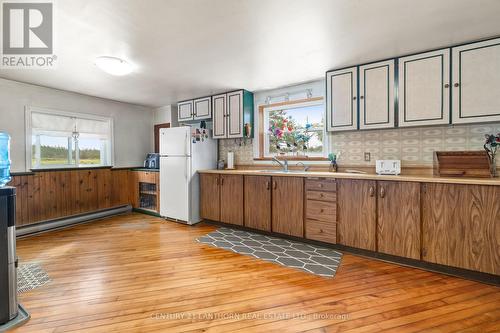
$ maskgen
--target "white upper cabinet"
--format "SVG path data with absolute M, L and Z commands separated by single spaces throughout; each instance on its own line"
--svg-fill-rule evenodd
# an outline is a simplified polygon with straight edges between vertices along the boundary
M 193 102 L 191 99 L 190 101 L 186 101 L 178 103 L 178 121 L 184 121 L 193 119 Z
M 227 118 L 228 116 L 227 125 L 227 138 L 238 138 L 243 137 L 243 128 L 244 124 L 243 117 L 243 91 L 235 91 L 227 94 Z
M 390 60 L 364 65 L 359 67 L 359 97 L 360 129 L 370 129 L 391 128 L 395 126 L 394 119 L 394 74 L 395 60 Z
M 443 49 L 436 51 L 428 52 L 399 58 L 399 98 L 398 121 L 400 127 L 449 124 L 450 118 L 450 49 Z
M 226 123 L 227 125 L 226 118 L 226 100 L 227 94 L 221 94 L 212 97 L 213 122 L 213 138 L 226 138 Z
M 356 130 L 358 126 L 357 89 L 357 67 L 352 67 L 350 68 L 328 72 L 326 76 L 327 96 L 327 131 L 337 131 Z
M 211 97 L 206 97 L 202 98 L 196 99 L 193 102 L 193 106 L 194 110 L 193 115 L 193 119 L 196 120 L 210 119 L 212 115 L 212 108 Z
M 455 123 L 470 123 L 494 121 L 500 121 L 500 38 L 469 44 L 452 48 L 452 122 Z

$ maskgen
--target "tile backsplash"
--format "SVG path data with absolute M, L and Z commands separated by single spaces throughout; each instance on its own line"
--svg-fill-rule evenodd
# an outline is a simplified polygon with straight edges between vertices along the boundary
M 376 159 L 401 159 L 404 166 L 432 166 L 433 160 L 433 151 L 483 150 L 484 134 L 490 133 L 500 133 L 500 123 L 491 123 L 487 124 L 463 125 L 411 128 L 404 128 L 332 133 L 328 135 L 330 152 L 342 152 L 338 163 L 346 165 L 373 166 Z M 252 140 L 241 141 L 228 139 L 230 140 L 219 140 L 219 158 L 226 159 L 228 150 L 235 152 L 235 164 L 252 164 L 254 152 Z M 369 152 L 372 158 L 369 162 L 364 161 L 364 152 Z

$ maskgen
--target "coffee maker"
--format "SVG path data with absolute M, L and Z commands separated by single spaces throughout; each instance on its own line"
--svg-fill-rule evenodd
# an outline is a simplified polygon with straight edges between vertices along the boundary
M 0 324 L 5 323 L 15 318 L 18 314 L 17 289 L 17 269 L 16 246 L 15 215 L 15 201 L 16 193 L 14 187 L 0 187 Z
M 146 160 L 144 162 L 144 167 L 150 169 L 159 169 L 160 158 L 159 154 L 155 153 L 148 153 L 147 156 Z

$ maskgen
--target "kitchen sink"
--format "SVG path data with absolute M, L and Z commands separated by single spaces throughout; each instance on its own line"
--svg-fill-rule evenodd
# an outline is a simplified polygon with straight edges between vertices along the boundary
M 275 170 L 257 170 L 258 172 L 269 173 L 301 173 L 306 172 L 308 171 L 300 170 L 291 170 L 285 171 L 281 170 L 277 170 L 273 169 Z

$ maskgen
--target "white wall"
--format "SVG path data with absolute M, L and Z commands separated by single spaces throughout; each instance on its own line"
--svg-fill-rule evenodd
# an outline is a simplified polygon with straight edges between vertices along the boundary
M 154 125 L 158 124 L 169 123 L 171 122 L 171 109 L 172 109 L 171 105 L 167 105 L 154 109 Z
M 48 108 L 72 112 L 87 113 L 96 115 L 112 117 L 114 125 L 114 165 L 121 167 L 142 165 L 146 154 L 153 149 L 153 110 L 150 108 L 93 97 L 69 92 L 6 80 L 0 78 L 0 131 L 6 131 L 11 137 L 11 155 L 12 165 L 11 172 L 25 171 L 27 167 L 25 149 L 25 106 L 32 106 Z

